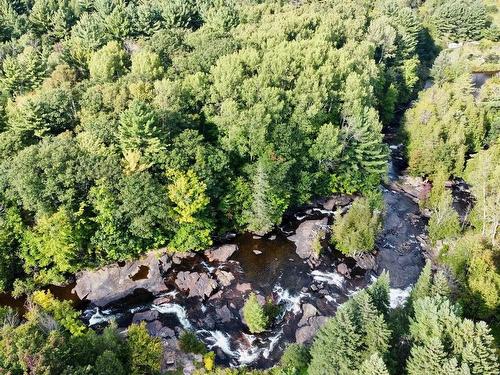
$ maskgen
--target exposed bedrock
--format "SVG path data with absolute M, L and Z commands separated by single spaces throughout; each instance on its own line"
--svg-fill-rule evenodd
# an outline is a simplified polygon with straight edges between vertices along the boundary
M 122 266 L 118 264 L 114 264 L 97 270 L 88 270 L 80 272 L 76 275 L 76 285 L 73 290 L 81 300 L 85 298 L 97 306 L 103 306 L 132 294 L 137 289 L 142 289 L 147 290 L 154 294 L 160 293 L 167 290 L 161 271 L 166 271 L 171 265 L 165 255 L 157 252 L 150 252 L 149 254 L 135 261 L 127 262 Z

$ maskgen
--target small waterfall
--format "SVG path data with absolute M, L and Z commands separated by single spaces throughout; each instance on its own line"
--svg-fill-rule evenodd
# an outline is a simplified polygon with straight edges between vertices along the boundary
M 263 357 L 267 359 L 269 356 L 273 351 L 280 338 L 283 333 L 283 330 L 281 330 L 274 336 L 270 337 L 269 342 L 269 346 L 265 349 L 263 351 Z
M 300 308 L 301 300 L 309 294 L 300 292 L 298 295 L 291 295 L 289 291 L 284 289 L 279 285 L 275 285 L 273 289 L 273 293 L 275 293 L 278 297 L 276 303 L 284 303 L 285 307 L 285 312 L 292 312 L 293 314 L 297 314 L 300 312 Z
M 317 270 L 315 270 L 311 272 L 311 276 L 312 275 L 314 280 L 321 282 L 325 282 L 331 285 L 335 285 L 339 288 L 343 288 L 345 280 L 344 276 L 343 276 L 337 272 L 324 272 Z
M 244 349 L 238 349 L 236 352 L 237 361 L 240 366 L 244 366 L 252 363 L 256 361 L 262 353 L 263 349 L 259 348 L 256 346 L 251 346 L 250 348 Z
M 216 331 L 200 330 L 196 333 L 204 333 L 208 335 L 205 339 L 210 343 L 208 345 L 210 349 L 216 347 L 220 348 L 226 355 L 231 357 L 235 357 L 236 353 L 232 349 L 229 341 L 230 335 L 217 330 Z
M 321 213 L 323 215 L 331 215 L 335 214 L 335 211 L 331 210 L 324 209 L 318 208 L 313 208 L 312 211 L 316 213 Z
M 393 308 L 393 309 L 403 305 L 406 302 L 410 295 L 413 286 L 411 285 L 404 289 L 390 289 L 390 307 Z
M 159 305 L 152 305 L 152 309 L 157 311 L 161 314 L 174 314 L 177 318 L 184 329 L 191 329 L 191 324 L 188 319 L 186 311 L 181 305 L 173 303 L 167 303 Z
M 116 317 L 116 315 L 113 315 L 111 310 L 103 310 L 102 313 L 98 307 L 96 307 L 94 312 L 94 309 L 88 310 L 84 312 L 84 316 L 88 316 L 88 315 L 92 314 L 89 319 L 89 326 L 92 326 L 110 321 Z

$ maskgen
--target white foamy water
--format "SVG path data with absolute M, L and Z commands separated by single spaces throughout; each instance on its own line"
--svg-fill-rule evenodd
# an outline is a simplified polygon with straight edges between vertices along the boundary
M 342 275 L 337 272 L 324 272 L 317 270 L 315 270 L 311 272 L 311 276 L 312 275 L 314 280 L 321 282 L 325 282 L 329 284 L 337 286 L 339 288 L 343 288 L 345 279 Z
M 245 349 L 238 349 L 236 352 L 237 362 L 242 366 L 250 364 L 256 361 L 262 353 L 263 349 L 256 347 L 252 346 L 252 347 Z
M 412 289 L 412 285 L 411 285 L 404 289 L 390 289 L 390 306 L 391 308 L 395 308 L 401 306 L 406 302 L 410 295 Z
M 173 303 L 166 303 L 159 305 L 152 305 L 152 309 L 157 311 L 161 314 L 174 314 L 182 325 L 184 329 L 190 329 L 192 324 L 188 321 L 186 310 L 181 306 L 177 304 Z
M 280 338 L 283 333 L 283 330 L 280 330 L 276 335 L 269 338 L 269 346 L 263 350 L 263 357 L 267 359 L 269 356 L 273 351 Z
M 200 330 L 199 329 L 198 333 L 205 333 L 209 335 L 204 339 L 208 341 L 209 350 L 215 347 L 220 348 L 225 354 L 231 357 L 236 356 L 236 352 L 231 349 L 230 340 L 230 335 L 217 330 L 216 331 Z
M 300 221 L 306 218 L 307 217 L 309 216 L 306 214 L 304 215 L 294 214 L 294 217 L 299 221 Z
M 204 261 L 202 261 L 202 265 L 209 273 L 213 273 L 217 268 L 218 267 L 211 266 L 207 263 Z
M 329 302 L 332 303 L 336 303 L 337 301 L 335 300 L 337 299 L 329 295 L 325 295 L 325 299 Z
M 319 208 L 313 208 L 312 211 L 314 212 L 318 212 L 324 215 L 332 215 L 336 212 L 332 210 L 323 209 Z
M 302 292 L 296 295 L 291 295 L 289 291 L 284 289 L 279 285 L 275 285 L 273 289 L 273 293 L 277 294 L 277 303 L 284 303 L 285 307 L 285 312 L 291 312 L 294 314 L 298 314 L 301 310 L 300 311 L 301 300 L 309 294 L 303 293 Z
M 111 310 L 103 310 L 102 313 L 98 307 L 96 307 L 94 312 L 91 316 L 89 320 L 89 326 L 91 326 L 107 322 L 115 318 L 115 315 L 111 314 Z M 86 310 L 85 314 L 89 313 L 93 310 L 89 310 L 88 313 Z

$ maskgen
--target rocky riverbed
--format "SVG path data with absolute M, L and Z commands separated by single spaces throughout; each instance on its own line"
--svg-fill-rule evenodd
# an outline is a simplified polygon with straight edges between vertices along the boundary
M 83 313 L 83 318 L 89 326 L 99 329 L 114 319 L 124 331 L 132 323 L 145 321 L 150 334 L 163 338 L 165 346 L 163 369 L 185 368 L 189 370 L 195 357 L 181 353 L 177 340 L 184 329 L 192 331 L 212 350 L 216 352 L 218 362 L 229 366 L 250 366 L 260 368 L 272 366 L 279 358 L 286 344 L 290 342 L 309 343 L 314 334 L 348 297 L 370 283 L 384 270 L 389 270 L 391 278 L 391 305 L 396 306 L 406 298 L 424 263 L 423 253 L 426 246 L 425 225 L 427 220 L 420 214 L 415 196 L 425 191 L 425 184 L 400 178 L 398 171 L 393 171 L 387 183 L 382 187 L 386 208 L 384 228 L 377 242 L 377 251 L 356 259 L 346 258 L 329 246 L 325 240 L 337 210 L 346 212 L 354 197 L 338 196 L 318 201 L 288 216 L 276 231 L 265 237 L 259 237 L 248 233 L 235 236 L 225 243 L 201 253 L 190 253 L 171 255 L 159 250 L 133 262 L 113 265 L 97 271 L 85 271 L 78 274 L 74 290 L 80 299 L 86 299 L 91 303 Z M 263 334 L 253 335 L 246 328 L 242 315 L 243 304 L 250 291 L 256 292 L 261 300 L 270 298 L 281 307 L 281 312 L 272 326 Z M 314 241 L 319 237 L 324 248 L 319 255 L 315 252 Z

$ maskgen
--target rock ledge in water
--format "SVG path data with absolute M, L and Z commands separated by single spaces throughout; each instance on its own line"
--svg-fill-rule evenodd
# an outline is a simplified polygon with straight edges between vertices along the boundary
M 175 282 L 179 289 L 185 291 L 189 291 L 189 297 L 210 297 L 210 296 L 217 286 L 217 282 L 204 273 L 192 272 L 186 271 L 182 271 L 177 274 Z
M 296 244 L 296 252 L 300 258 L 304 259 L 309 258 L 314 258 L 318 255 L 314 252 L 313 245 L 317 237 L 317 236 L 321 235 L 321 231 L 327 231 L 328 218 L 324 218 L 319 220 L 307 220 L 301 223 L 296 230 L 296 234 L 287 238 Z
M 132 294 L 137 289 L 144 289 L 155 294 L 168 290 L 160 273 L 171 265 L 166 260 L 166 256 L 159 258 L 156 252 L 150 252 L 149 254 L 138 260 L 130 262 L 126 262 L 124 266 L 115 264 L 96 270 L 88 270 L 80 272 L 76 275 L 76 285 L 73 291 L 77 294 L 80 299 L 86 299 L 98 306 L 103 306 Z M 149 268 L 146 277 L 141 279 L 133 280 L 132 277 L 138 273 L 142 266 Z
M 204 253 L 210 262 L 216 261 L 219 262 L 223 262 L 227 261 L 230 256 L 236 251 L 238 250 L 238 246 L 234 244 L 226 244 L 214 249 L 210 249 L 205 251 Z

